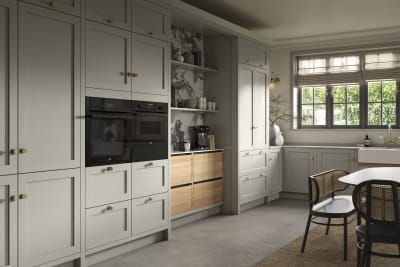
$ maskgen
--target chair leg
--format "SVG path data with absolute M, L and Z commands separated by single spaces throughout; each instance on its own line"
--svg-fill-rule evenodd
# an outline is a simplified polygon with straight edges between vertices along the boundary
M 348 241 L 347 232 L 348 225 L 347 224 L 347 217 L 345 217 L 344 220 L 344 249 L 343 247 L 344 251 L 344 261 L 347 261 L 347 246 L 348 248 L 347 241 Z
M 366 267 L 370 267 L 371 257 L 371 252 L 370 254 L 372 247 L 372 242 L 369 242 L 365 245 L 367 245 L 366 263 Z
M 301 253 L 304 253 L 306 243 L 307 239 L 310 226 L 311 222 L 312 215 L 310 214 L 312 213 L 310 213 L 308 218 L 306 227 L 304 236 L 302 245 L 301 249 Z
M 361 250 L 357 248 L 357 267 L 361 266 L 360 265 L 361 254 Z M 361 217 L 359 213 L 357 213 L 357 226 L 360 225 L 361 225 Z M 357 246 L 358 244 L 361 240 L 361 239 L 357 234 Z
M 370 241 L 366 240 L 365 241 L 363 247 L 361 260 L 359 266 L 359 267 L 363 267 L 365 266 L 370 267 L 370 261 L 371 257 L 370 250 L 371 252 L 372 243 Z
M 328 235 L 329 233 L 330 226 L 331 220 L 331 218 L 328 218 L 327 226 L 326 231 L 326 233 L 324 234 Z

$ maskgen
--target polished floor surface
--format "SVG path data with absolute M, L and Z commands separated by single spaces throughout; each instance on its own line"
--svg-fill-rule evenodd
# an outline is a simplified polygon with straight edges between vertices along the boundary
M 96 267 L 196 267 L 250 267 L 304 233 L 305 226 L 308 213 L 306 201 L 292 200 L 276 200 L 267 205 L 261 206 L 244 212 L 238 216 L 232 216 L 222 215 L 214 216 L 177 228 L 173 230 L 171 240 L 164 242 L 160 242 L 133 252 L 127 253 L 104 262 L 94 265 Z

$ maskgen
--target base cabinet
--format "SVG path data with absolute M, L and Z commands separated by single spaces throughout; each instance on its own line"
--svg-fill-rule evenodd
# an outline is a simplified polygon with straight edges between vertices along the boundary
M 267 175 L 266 171 L 262 171 L 264 172 L 258 172 L 246 175 L 244 175 L 240 176 L 240 204 L 242 204 L 261 198 L 266 196 L 267 190 Z
M 171 190 L 171 216 L 176 216 L 176 215 L 188 212 L 193 209 L 192 208 L 192 197 L 193 185 L 187 185 L 185 186 L 173 188 Z
M 223 183 L 222 178 L 218 180 L 212 181 L 194 184 L 193 187 L 193 208 L 196 209 L 207 206 L 223 202 Z
M 19 235 L 18 239 L 19 253 L 19 267 L 40 265 L 57 259 L 73 255 L 80 252 L 80 169 L 72 169 L 70 170 L 65 170 L 45 172 L 41 172 L 19 175 L 19 200 L 18 215 Z
M 279 194 L 282 190 L 282 165 L 281 148 L 277 147 L 279 148 L 271 148 L 270 151 L 268 159 L 268 167 L 267 184 L 268 198 L 269 200 L 274 199 L 279 197 Z

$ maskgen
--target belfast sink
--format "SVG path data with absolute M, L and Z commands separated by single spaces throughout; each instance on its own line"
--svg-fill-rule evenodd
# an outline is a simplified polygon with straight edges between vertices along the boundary
M 358 162 L 361 163 L 367 163 L 390 164 L 400 164 L 400 148 L 386 147 L 367 147 L 363 148 L 360 148 L 358 152 Z

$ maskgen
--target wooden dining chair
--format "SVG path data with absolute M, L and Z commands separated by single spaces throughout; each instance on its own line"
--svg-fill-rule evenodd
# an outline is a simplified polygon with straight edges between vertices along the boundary
M 343 248 L 344 252 L 344 260 L 347 260 L 347 233 L 348 217 L 356 212 L 353 205 L 351 195 L 337 195 L 337 193 L 346 189 L 349 186 L 337 180 L 341 177 L 348 174 L 348 171 L 334 169 L 313 175 L 308 178 L 309 190 L 309 214 L 305 232 L 301 249 L 301 253 L 304 253 L 310 226 L 311 223 L 322 225 L 326 225 L 326 235 L 328 235 L 330 226 L 344 226 L 344 244 Z M 343 223 L 332 223 L 330 219 L 335 218 L 343 219 Z M 327 222 L 316 220 L 320 218 L 326 218 Z
M 365 220 L 365 225 L 360 220 L 356 228 L 356 233 L 358 238 L 357 247 L 362 253 L 361 259 L 357 261 L 359 267 L 370 266 L 371 255 L 374 255 L 383 257 L 400 258 L 400 230 L 399 207 L 400 183 L 392 181 L 378 180 L 371 180 L 362 183 L 356 186 L 353 192 L 353 200 L 355 208 L 359 216 Z M 388 253 L 381 251 L 372 251 L 372 243 L 384 243 L 398 245 L 398 254 Z

